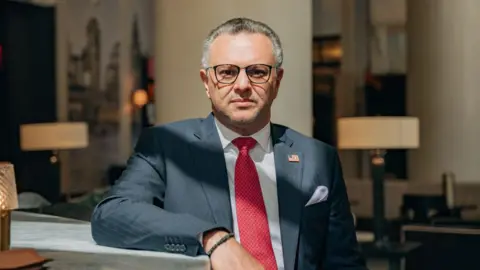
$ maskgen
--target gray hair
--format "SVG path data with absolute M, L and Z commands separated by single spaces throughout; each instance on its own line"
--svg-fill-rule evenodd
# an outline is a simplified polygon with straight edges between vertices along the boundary
M 273 52 L 276 62 L 276 66 L 279 67 L 283 64 L 283 51 L 282 46 L 280 40 L 278 36 L 269 26 L 264 23 L 250 19 L 246 18 L 235 18 L 227 21 L 217 27 L 211 31 L 205 40 L 203 44 L 202 66 L 206 69 L 209 65 L 209 61 L 210 47 L 214 40 L 219 36 L 223 34 L 227 34 L 234 35 L 241 33 L 262 34 L 269 38 L 273 45 Z

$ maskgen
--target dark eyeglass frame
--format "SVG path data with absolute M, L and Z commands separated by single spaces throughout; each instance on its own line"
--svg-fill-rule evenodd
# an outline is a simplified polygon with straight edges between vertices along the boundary
M 272 73 L 272 69 L 276 69 L 279 67 L 265 64 L 253 64 L 243 67 L 243 68 L 233 64 L 220 64 L 215 66 L 207 67 L 205 70 L 207 73 L 209 69 L 213 69 L 215 77 L 218 82 L 223 84 L 230 85 L 235 83 L 238 78 L 239 75 L 241 70 L 244 69 L 248 78 L 251 83 L 256 84 L 264 84 L 268 82 L 270 78 Z M 219 80 L 217 74 L 217 68 L 223 66 L 237 67 L 237 74 L 235 78 L 234 78 L 232 82 L 222 82 L 222 80 Z M 268 75 L 265 81 L 260 82 L 252 81 L 252 79 L 248 74 L 248 69 L 254 66 L 261 66 L 268 67 Z

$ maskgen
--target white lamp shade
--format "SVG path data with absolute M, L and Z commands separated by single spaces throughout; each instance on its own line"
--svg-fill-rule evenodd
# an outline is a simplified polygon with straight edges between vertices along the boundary
M 41 123 L 20 125 L 21 149 L 27 151 L 52 150 L 74 149 L 79 148 L 84 148 L 88 146 L 88 127 L 86 123 L 82 122 L 58 122 L 54 123 Z
M 341 149 L 410 149 L 419 147 L 419 122 L 418 118 L 412 117 L 348 117 L 344 118 L 340 118 L 337 123 L 337 146 Z

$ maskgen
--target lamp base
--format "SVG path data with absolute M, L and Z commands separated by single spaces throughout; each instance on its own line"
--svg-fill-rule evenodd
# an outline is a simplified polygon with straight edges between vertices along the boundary
M 378 149 L 371 151 L 371 174 L 373 182 L 372 181 L 373 207 L 373 226 L 376 246 L 382 246 L 386 245 L 387 239 L 385 232 L 385 206 L 384 183 L 385 161 L 384 159 L 386 152 L 385 150 Z
M 0 251 L 10 250 L 10 244 L 11 238 L 10 240 L 11 234 L 11 211 L 7 210 L 0 210 Z

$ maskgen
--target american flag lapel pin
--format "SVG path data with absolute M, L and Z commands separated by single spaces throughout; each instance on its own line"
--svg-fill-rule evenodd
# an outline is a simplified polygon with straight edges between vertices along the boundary
M 300 162 L 299 156 L 295 154 L 291 154 L 293 155 L 288 155 L 288 161 L 291 162 Z

